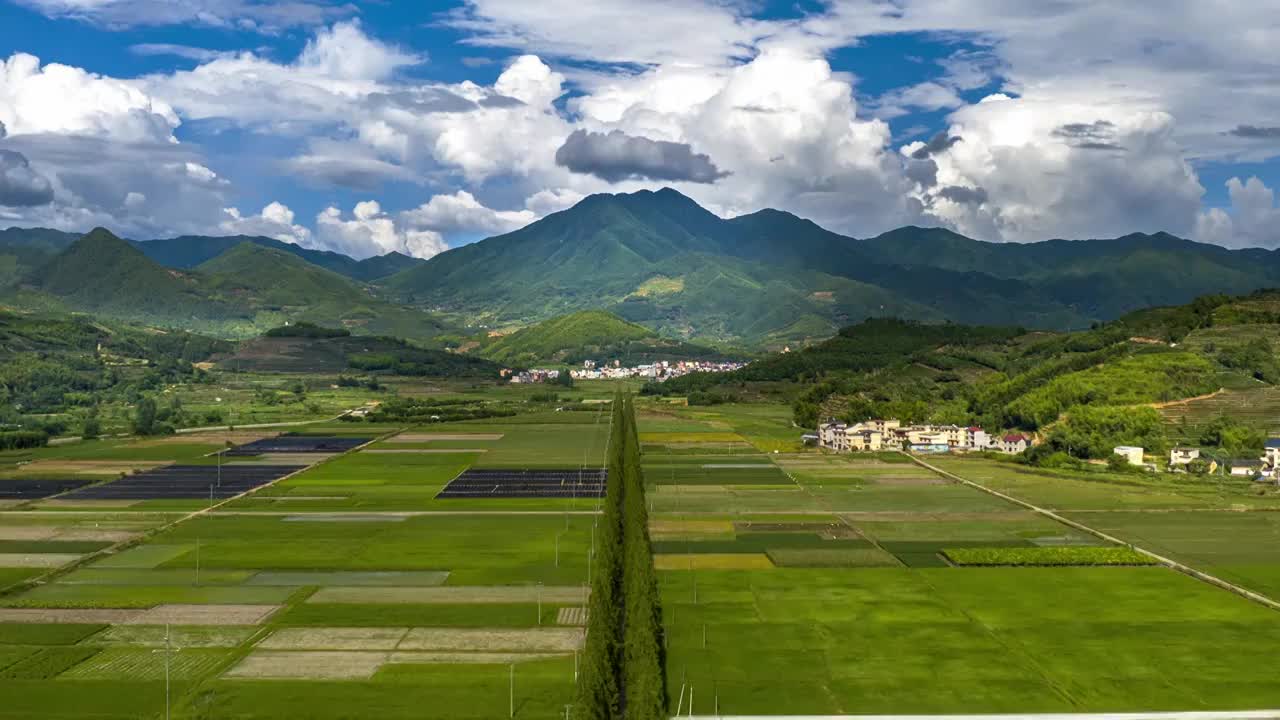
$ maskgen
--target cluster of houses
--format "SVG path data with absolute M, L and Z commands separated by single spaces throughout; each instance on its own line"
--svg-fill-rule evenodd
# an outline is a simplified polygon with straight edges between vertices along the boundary
M 851 424 L 830 420 L 821 424 L 816 435 L 805 436 L 805 440 L 836 452 L 868 452 L 905 449 L 917 453 L 936 453 L 993 451 L 1011 454 L 1021 453 L 1030 446 L 1030 438 L 1018 433 L 993 435 L 976 426 L 966 427 L 954 425 L 904 425 L 897 419 L 875 419 Z
M 507 377 L 512 384 L 526 384 L 550 382 L 558 379 L 562 371 L 557 369 L 534 369 L 519 371 L 515 371 L 507 369 L 503 369 L 499 374 L 503 377 Z
M 1264 455 L 1260 458 L 1245 458 L 1225 460 L 1221 463 L 1216 460 L 1208 460 L 1205 468 L 1208 473 L 1218 472 L 1220 468 L 1232 476 L 1239 477 L 1247 477 L 1262 482 L 1272 481 L 1280 485 L 1280 438 L 1271 438 L 1264 444 Z M 1185 472 L 1191 464 L 1201 459 L 1201 452 L 1199 448 L 1189 447 L 1175 447 L 1170 452 L 1168 466 L 1169 472 Z M 1130 465 L 1144 467 L 1154 471 L 1155 465 L 1146 461 L 1144 448 L 1136 446 L 1116 446 L 1114 453 L 1124 458 Z
M 719 373 L 735 371 L 745 366 L 744 362 L 728 361 L 686 360 L 676 361 L 657 361 L 653 363 L 630 366 L 622 366 L 620 361 L 615 360 L 612 364 L 597 365 L 594 361 L 584 361 L 582 368 L 569 371 L 574 379 L 607 379 L 644 378 L 658 382 L 696 372 Z
M 558 379 L 562 372 L 567 372 L 575 380 L 643 378 L 658 382 L 696 372 L 716 373 L 729 372 L 740 369 L 746 365 L 742 362 L 693 360 L 663 361 L 632 366 L 623 366 L 619 360 L 599 365 L 594 361 L 587 360 L 580 369 L 562 370 L 557 369 L 537 368 L 522 371 L 502 370 L 502 377 L 509 377 L 511 383 L 520 384 L 549 382 Z

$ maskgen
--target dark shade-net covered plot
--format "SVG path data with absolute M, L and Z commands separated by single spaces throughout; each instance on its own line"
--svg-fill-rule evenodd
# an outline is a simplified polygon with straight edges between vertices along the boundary
M 346 452 L 371 440 L 369 437 L 283 435 L 272 438 L 266 438 L 238 446 L 225 452 L 225 456 L 248 456 L 269 453 L 341 453 Z
M 525 470 L 469 469 L 454 479 L 438 494 L 437 498 L 570 498 L 579 497 L 590 498 L 603 497 L 605 490 L 606 469 L 580 470 Z
M 67 494 L 65 498 L 71 500 L 128 500 L 229 498 L 263 485 L 300 469 L 296 466 L 274 465 L 256 465 L 222 466 L 221 471 L 215 466 L 173 465 L 138 473 L 107 484 L 89 487 Z
M 11 500 L 15 499 L 28 500 L 45 498 L 91 484 L 94 480 L 82 479 L 24 479 L 0 480 L 0 500 Z

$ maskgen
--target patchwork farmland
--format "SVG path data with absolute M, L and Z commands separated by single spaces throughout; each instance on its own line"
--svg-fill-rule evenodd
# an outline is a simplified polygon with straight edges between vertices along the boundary
M 170 443 L 107 441 L 75 450 L 49 447 L 47 463 L 146 463 L 93 476 L 0 478 L 0 493 L 8 501 L 0 522 L 0 650 L 0 717 L 83 717 L 86 706 L 103 718 L 164 717 L 167 708 L 172 717 L 498 717 L 560 718 L 575 695 L 575 667 L 585 635 L 588 564 L 609 422 L 607 404 L 589 412 L 531 417 L 505 425 L 466 423 L 422 429 L 345 423 L 319 424 L 297 434 L 249 438 L 199 432 Z M 469 477 L 514 490 L 458 496 L 444 489 Z
M 162 441 L 110 440 L 46 449 L 0 478 L 0 718 L 122 717 L 179 718 L 543 718 L 586 717 L 582 696 L 599 524 L 612 475 L 605 472 L 612 411 L 607 406 L 420 427 L 322 422 L 294 435 L 197 433 Z M 659 589 L 667 713 L 698 716 L 1247 710 L 1280 707 L 1270 650 L 1280 643 L 1280 613 L 1005 499 L 962 484 L 898 455 L 834 456 L 803 449 L 788 438 L 787 409 L 767 405 L 690 408 L 637 401 L 636 421 L 651 558 Z M 1280 545 L 1269 500 L 1200 487 L 1120 478 L 1111 483 L 987 460 L 938 459 L 937 467 L 1271 597 L 1280 595 Z

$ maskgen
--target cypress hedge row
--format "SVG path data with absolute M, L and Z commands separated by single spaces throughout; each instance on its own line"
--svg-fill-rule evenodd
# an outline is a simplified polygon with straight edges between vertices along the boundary
M 604 507 L 595 532 L 592 585 L 585 651 L 579 689 L 579 704 L 573 716 L 590 720 L 658 720 L 666 717 L 667 701 L 659 592 L 652 560 L 638 438 L 631 398 L 615 395 L 607 465 L 608 477 Z

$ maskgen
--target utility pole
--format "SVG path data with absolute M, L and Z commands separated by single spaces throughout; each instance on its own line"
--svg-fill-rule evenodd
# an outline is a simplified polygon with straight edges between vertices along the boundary
M 509 666 L 510 675 L 509 686 L 509 718 L 514 718 L 514 663 Z
M 537 625 L 542 626 L 542 590 L 543 584 L 540 580 L 537 585 L 537 606 L 538 620 Z
M 195 585 L 200 586 L 200 538 L 197 536 L 195 547 Z

